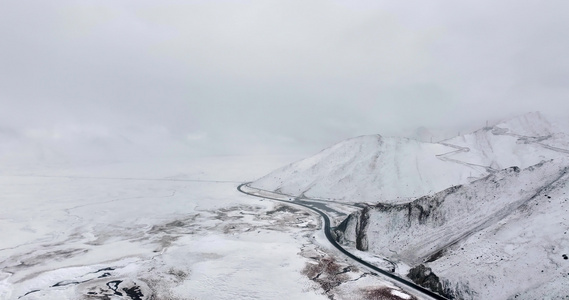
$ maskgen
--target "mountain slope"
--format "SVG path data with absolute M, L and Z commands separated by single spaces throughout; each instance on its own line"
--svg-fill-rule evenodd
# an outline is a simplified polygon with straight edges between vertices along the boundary
M 363 136 L 343 141 L 311 157 L 289 165 L 275 171 L 252 183 L 252 187 L 298 196 L 303 194 L 308 197 L 339 200 L 347 202 L 390 203 L 408 202 L 413 198 L 439 191 L 458 184 L 464 184 L 510 166 L 517 166 L 523 169 L 544 160 L 554 159 L 569 156 L 569 140 L 566 135 L 558 131 L 565 127 L 552 123 L 539 113 L 530 113 L 474 132 L 437 143 L 427 143 L 405 138 L 374 136 Z
M 561 130 L 565 130 L 565 127 L 559 124 L 553 124 L 540 113 L 536 112 L 527 114 L 499 123 L 495 126 L 483 128 L 474 132 L 443 141 L 440 144 L 451 145 L 460 149 L 465 148 L 469 151 L 458 151 L 444 157 L 465 163 L 487 167 L 491 170 L 497 170 L 513 166 L 524 168 L 538 163 L 543 160 L 565 157 L 569 154 L 569 140 Z
M 276 191 L 297 196 L 303 194 L 308 197 L 339 199 L 348 202 L 394 202 L 407 201 L 409 197 L 414 197 L 442 189 L 452 185 L 468 182 L 469 177 L 473 176 L 477 177 L 485 174 L 485 170 L 477 170 L 458 164 L 438 159 L 436 154 L 454 151 L 454 149 L 445 145 L 425 143 L 403 138 L 388 138 L 376 135 L 348 139 L 321 152 L 314 156 L 286 166 L 254 182 L 252 186 L 263 189 Z
M 546 186 L 534 197 L 503 219 L 449 249 L 438 259 L 428 264 L 436 274 L 449 280 L 450 285 L 466 284 L 478 293 L 477 299 L 563 299 L 569 295 L 569 287 L 566 283 L 569 279 L 569 240 L 568 236 L 569 226 L 569 176 L 565 174 L 550 186 Z
M 380 203 L 365 212 L 367 232 L 345 232 L 346 240 L 355 242 L 358 235 L 368 235 L 367 247 L 361 246 L 359 250 L 368 250 L 386 257 L 394 256 L 411 264 L 416 264 L 426 260 L 446 246 L 451 244 L 500 220 L 508 214 L 534 197 L 540 190 L 554 182 L 567 171 L 550 161 L 533 166 L 521 171 L 516 167 L 506 169 L 466 185 L 453 187 L 432 195 L 422 197 L 409 203 L 392 205 Z M 361 216 L 357 219 L 346 219 L 347 222 L 361 222 Z M 348 224 L 343 225 L 349 228 L 356 228 Z
M 354 202 L 367 202 L 368 206 L 350 215 L 334 229 L 337 240 L 347 246 L 370 252 L 370 257 L 378 256 L 396 264 L 395 271 L 438 292 L 457 299 L 565 299 L 569 293 L 569 234 L 569 138 L 565 133 L 569 127 L 563 120 L 551 121 L 539 113 L 529 113 L 473 132 L 436 143 L 426 143 L 403 138 L 387 138 L 379 136 L 365 136 L 344 141 L 314 156 L 279 169 L 253 183 L 254 187 L 294 195 Z
M 473 296 L 477 299 L 504 299 L 520 294 L 531 287 L 532 292 L 548 282 L 566 279 L 569 271 L 569 261 L 563 260 L 569 249 L 569 243 L 566 233 L 569 229 L 569 189 L 567 189 L 569 164 L 565 161 L 548 161 L 521 170 L 515 167 L 506 169 L 464 186 L 456 186 L 430 196 L 422 197 L 410 203 L 396 205 L 378 204 L 351 215 L 334 230 L 339 241 L 346 245 L 355 245 L 360 250 L 366 250 L 392 261 L 399 261 L 411 266 L 426 265 L 438 276 L 443 278 L 442 288 L 450 295 Z M 535 274 L 530 278 L 523 275 L 524 270 L 532 270 Z M 549 294 L 544 287 L 541 296 Z M 548 295 L 560 295 L 557 291 Z

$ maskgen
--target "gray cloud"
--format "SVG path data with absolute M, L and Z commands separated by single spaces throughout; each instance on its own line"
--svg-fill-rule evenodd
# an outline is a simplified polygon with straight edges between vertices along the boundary
M 555 113 L 566 113 L 569 70 L 568 5 L 566 1 L 538 3 L 531 1 L 464 1 L 453 3 L 434 1 L 416 3 L 363 1 L 87 1 L 5 1 L 0 6 L 0 126 L 18 132 L 43 132 L 46 138 L 77 132 L 106 136 L 119 135 L 129 140 L 153 140 L 159 136 L 207 153 L 277 152 L 312 151 L 344 138 L 369 133 L 405 134 L 420 126 L 462 129 L 482 120 L 503 117 L 534 110 Z

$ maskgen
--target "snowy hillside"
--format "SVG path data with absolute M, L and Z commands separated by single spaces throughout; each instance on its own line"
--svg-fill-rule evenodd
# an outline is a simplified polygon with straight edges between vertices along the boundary
M 381 203 L 376 205 L 365 213 L 363 222 L 361 215 L 357 220 L 360 224 L 365 221 L 365 232 L 358 232 L 370 237 L 366 245 L 359 246 L 360 250 L 369 250 L 387 257 L 395 255 L 408 263 L 414 264 L 427 260 L 441 249 L 463 238 L 468 234 L 479 230 L 501 219 L 515 209 L 533 197 L 539 190 L 557 180 L 565 171 L 552 162 L 546 162 L 521 171 L 515 167 L 506 169 L 464 186 L 456 186 L 442 191 L 433 195 L 425 196 L 409 203 L 392 205 Z M 354 232 L 346 232 L 347 239 L 356 242 L 355 226 L 348 226 Z M 357 221 L 348 219 L 348 223 Z M 389 247 L 384 246 L 389 243 Z
M 259 188 L 297 196 L 303 194 L 307 197 L 340 200 L 348 202 L 389 203 L 409 202 L 412 198 L 436 192 L 458 184 L 464 184 L 510 166 L 525 168 L 545 160 L 566 157 L 569 153 L 569 140 L 565 134 L 561 132 L 565 127 L 547 120 L 539 113 L 530 113 L 474 132 L 437 143 L 427 143 L 405 138 L 391 137 L 383 137 L 378 135 L 358 137 L 341 142 L 311 157 L 286 166 L 271 173 L 254 182 L 252 186 Z
M 268 190 L 276 190 L 286 194 L 298 195 L 303 194 L 308 197 L 340 199 L 347 202 L 372 202 L 387 201 L 394 202 L 407 201 L 409 197 L 417 196 L 443 189 L 456 184 L 468 182 L 469 177 L 485 175 L 485 170 L 475 170 L 456 163 L 438 159 L 437 154 L 455 151 L 450 147 L 439 144 L 424 143 L 414 140 L 373 135 L 374 136 L 362 136 L 344 141 L 309 158 L 284 167 L 254 182 L 252 186 Z
M 311 157 L 281 168 L 251 184 L 255 187 L 291 195 L 355 202 L 364 202 L 370 205 L 350 215 L 334 229 L 337 240 L 349 248 L 354 247 L 363 255 L 380 258 L 394 264 L 393 271 L 450 298 L 483 299 L 560 299 L 569 295 L 569 289 L 566 283 L 569 278 L 569 173 L 569 127 L 566 122 L 545 117 L 539 113 L 529 113 L 473 132 L 435 143 L 427 143 L 409 139 L 377 136 L 364 136 L 344 141 Z
M 449 295 L 479 299 L 505 299 L 520 294 L 534 292 L 536 288 L 542 291 L 540 295 L 559 295 L 560 291 L 553 291 L 543 285 L 549 282 L 560 282 L 567 279 L 569 268 L 569 261 L 563 259 L 569 251 L 569 244 L 566 233 L 569 228 L 569 200 L 565 193 L 569 191 L 566 186 L 569 179 L 567 162 L 549 161 L 521 170 L 515 167 L 503 170 L 467 185 L 453 187 L 431 196 L 422 197 L 410 203 L 397 205 L 379 204 L 351 215 L 335 230 L 339 240 L 347 245 L 356 245 L 359 250 L 367 250 L 393 261 L 402 262 L 413 267 L 425 263 L 434 273 L 442 278 L 442 288 Z M 528 276 L 522 271 L 530 269 L 533 276 Z M 560 284 L 556 288 L 564 288 L 563 293 L 569 292 L 567 288 Z
M 448 249 L 442 257 L 428 264 L 435 274 L 448 279 L 451 285 L 465 284 L 478 293 L 476 299 L 566 299 L 569 294 L 569 259 L 569 176 L 565 174 L 551 186 L 546 186 L 537 194 L 522 206 L 514 211 L 507 217 Z
M 500 123 L 491 127 L 486 127 L 469 134 L 442 141 L 441 144 L 452 145 L 459 150 L 443 158 L 475 166 L 487 167 L 491 170 L 497 170 L 513 166 L 524 168 L 538 163 L 543 160 L 565 157 L 569 154 L 569 140 L 564 132 L 568 128 L 559 122 L 552 123 L 541 114 L 536 112 L 520 116 Z

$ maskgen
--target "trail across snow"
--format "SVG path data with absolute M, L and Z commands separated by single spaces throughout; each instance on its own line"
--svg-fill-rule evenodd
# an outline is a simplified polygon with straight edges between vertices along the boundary
M 440 159 L 444 161 L 448 161 L 453 162 L 464 165 L 468 167 L 480 168 L 484 168 L 486 172 L 493 173 L 497 171 L 490 166 L 484 166 L 476 164 L 474 164 L 459 160 L 450 158 L 449 156 L 452 156 L 458 153 L 462 153 L 471 151 L 469 147 L 463 147 L 442 142 L 439 142 L 439 144 L 456 149 L 457 150 L 446 153 L 442 154 L 437 154 L 436 156 Z

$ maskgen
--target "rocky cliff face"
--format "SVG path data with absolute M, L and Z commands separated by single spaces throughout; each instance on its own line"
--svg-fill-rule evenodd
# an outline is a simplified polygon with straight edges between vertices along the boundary
M 407 274 L 407 277 L 417 284 L 441 295 L 449 299 L 473 299 L 477 297 L 476 293 L 464 284 L 458 284 L 454 285 L 450 282 L 446 280 L 441 280 L 432 270 L 432 269 L 422 264 L 418 265 L 418 266 L 411 268 Z
M 369 221 L 369 215 L 370 207 L 364 207 L 364 208 L 351 214 L 333 230 L 337 242 L 341 244 L 353 246 L 360 251 L 368 251 L 368 240 L 367 233 Z
M 337 242 L 343 245 L 354 247 L 359 250 L 364 251 L 368 251 L 367 246 L 364 250 L 356 244 L 356 240 L 366 239 L 367 242 L 367 237 L 366 230 L 361 230 L 360 226 L 361 224 L 361 216 L 363 209 L 362 210 L 354 212 L 350 214 L 336 227 L 331 229 L 334 236 Z

